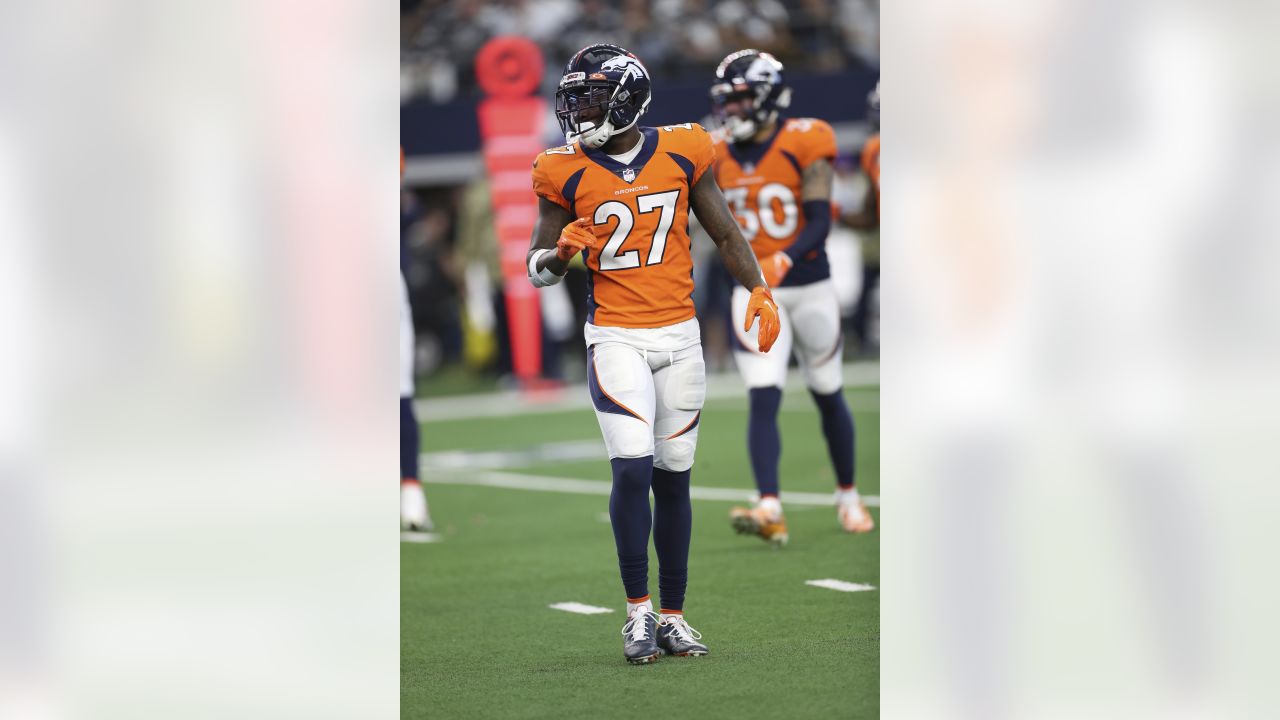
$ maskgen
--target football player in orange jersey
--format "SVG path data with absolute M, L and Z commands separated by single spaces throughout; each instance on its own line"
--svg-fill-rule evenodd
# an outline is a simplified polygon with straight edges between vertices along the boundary
M 870 185 L 870 191 L 865 194 L 862 208 L 855 210 L 846 210 L 840 219 L 844 224 L 857 230 L 874 230 L 879 229 L 880 183 L 879 83 L 868 97 L 869 117 L 873 132 L 865 142 L 860 157 L 861 168 Z M 872 262 L 864 262 L 861 290 L 852 319 L 852 325 L 864 347 L 874 347 L 879 341 L 871 339 L 871 306 L 878 293 L 880 271 L 878 250 Z
M 845 223 L 857 229 L 873 229 L 879 227 L 880 173 L 879 94 L 879 82 L 876 87 L 868 96 L 869 116 L 873 131 L 864 144 L 860 159 L 860 166 L 867 177 L 871 187 L 871 192 L 867 193 L 861 210 L 846 212 L 841 219 Z
M 627 605 L 623 656 L 633 664 L 651 663 L 662 653 L 687 656 L 706 655 L 707 648 L 683 617 L 691 523 L 690 478 L 705 390 L 704 364 L 692 295 L 693 285 L 688 213 L 695 213 L 748 298 L 737 315 L 747 327 L 758 325 L 758 351 L 767 352 L 779 333 L 777 309 L 754 256 L 735 223 L 711 171 L 716 154 L 707 131 L 694 122 L 655 128 L 636 125 L 652 99 L 648 71 L 636 56 L 614 45 L 596 44 L 579 51 L 568 62 L 556 95 L 556 114 L 569 144 L 542 152 L 533 163 L 533 187 L 539 198 L 539 213 L 527 260 L 530 280 L 538 288 L 561 281 L 571 259 L 582 252 L 589 272 L 588 319 L 584 332 L 588 349 L 588 386 L 612 465 L 613 485 L 609 507 Z M 648 589 L 648 546 L 651 527 L 659 564 L 660 616 L 654 613 Z
M 749 390 L 750 406 L 748 449 L 760 499 L 751 507 L 733 508 L 730 522 L 738 532 L 756 535 L 779 546 L 787 542 L 788 535 L 779 494 L 780 437 L 777 420 L 790 353 L 796 352 L 808 387 L 821 413 L 821 422 L 837 482 L 837 520 L 847 532 L 864 533 L 875 527 L 854 485 L 855 436 L 852 416 L 843 397 L 841 318 L 824 245 L 833 217 L 830 203 L 836 146 L 833 129 L 821 119 L 781 119 L 780 112 L 789 106 L 791 92 L 784 82 L 782 64 L 769 54 L 748 48 L 728 55 L 718 66 L 710 93 L 714 112 L 721 125 L 715 175 L 759 261 L 780 307 L 782 328 L 773 353 L 757 352 L 754 334 L 734 326 L 736 340 L 735 361 Z M 750 299 L 736 287 L 731 302 L 736 314 Z

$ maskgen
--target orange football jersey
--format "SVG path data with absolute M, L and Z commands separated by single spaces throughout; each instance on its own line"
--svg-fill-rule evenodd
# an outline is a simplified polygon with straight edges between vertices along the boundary
M 603 242 L 598 252 L 585 251 L 585 262 L 589 271 L 588 318 L 593 325 L 633 328 L 657 328 L 679 323 L 694 317 L 692 263 L 688 230 L 690 189 L 715 160 L 715 151 L 708 133 L 695 122 L 655 128 L 641 128 L 642 147 L 630 163 L 620 163 L 600 150 L 584 149 L 580 143 L 548 149 L 534 161 L 533 184 L 536 194 L 567 209 L 575 217 L 589 217 Z
M 802 201 L 802 176 L 804 168 L 818 159 L 834 160 L 836 153 L 834 132 L 828 123 L 815 119 L 787 119 L 775 135 L 763 143 L 752 145 L 727 144 L 716 160 L 716 177 L 745 237 L 751 244 L 759 259 L 785 249 L 795 241 L 803 227 L 804 219 L 800 209 Z

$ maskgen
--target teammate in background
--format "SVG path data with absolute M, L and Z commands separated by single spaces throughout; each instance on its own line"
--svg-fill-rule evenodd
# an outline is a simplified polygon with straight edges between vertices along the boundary
M 588 351 L 588 386 L 612 466 L 613 484 L 609 508 L 627 606 L 627 621 L 623 628 L 625 660 L 635 664 L 652 662 L 663 652 L 673 655 L 704 655 L 709 651 L 683 617 L 692 516 L 689 492 L 700 414 L 705 396 L 704 364 L 692 295 L 694 284 L 687 226 L 691 209 L 718 247 L 727 268 L 744 287 L 739 315 L 748 327 L 758 323 L 758 349 L 766 353 L 779 334 L 778 312 L 757 262 L 732 217 L 711 171 L 716 154 L 708 133 L 694 122 L 655 128 L 636 125 L 651 101 L 650 77 L 640 60 L 622 48 L 598 43 L 580 50 L 567 64 L 556 95 L 556 113 L 569 145 L 548 149 L 534 160 L 533 183 L 540 209 L 527 260 L 530 280 L 538 288 L 561 281 L 571 259 L 582 252 L 589 272 L 588 319 L 584 332 Z M 660 616 L 654 613 L 648 587 L 648 546 L 651 526 L 659 564 Z
M 753 334 L 736 328 L 735 361 L 749 390 L 750 413 L 747 445 L 760 498 L 753 506 L 732 509 L 731 524 L 740 533 L 753 534 L 779 546 L 787 542 L 788 534 L 779 495 L 780 436 L 777 420 L 790 353 L 795 351 L 818 409 L 838 487 L 836 495 L 838 523 L 848 532 L 866 533 L 875 527 L 857 492 L 854 475 L 855 440 L 853 420 L 843 395 L 841 318 L 824 245 L 832 220 L 831 198 L 835 137 L 831 126 L 820 119 L 781 119 L 778 114 L 790 104 L 791 90 L 784 84 L 782 64 L 768 53 L 747 49 L 730 54 L 719 65 L 710 91 L 714 114 L 722 126 L 724 146 L 715 163 L 715 174 L 745 236 L 749 240 L 781 309 L 782 328 L 773 353 L 756 352 Z M 750 298 L 736 287 L 732 299 L 733 313 L 740 313 Z
M 842 218 L 843 222 L 857 229 L 874 229 L 879 227 L 880 177 L 880 168 L 879 164 L 880 148 L 879 122 L 880 118 L 879 91 L 879 82 L 876 87 L 868 96 L 869 114 L 873 132 L 864 144 L 860 160 L 860 164 L 870 183 L 872 192 L 867 193 L 863 207 L 858 211 L 845 213 Z
M 879 228 L 880 173 L 879 162 L 880 145 L 879 126 L 879 83 L 868 97 L 868 115 L 873 131 L 864 144 L 860 158 L 860 165 L 869 182 L 870 191 L 865 194 L 862 206 L 859 210 L 847 210 L 842 214 L 841 221 L 848 226 L 861 231 L 873 231 Z M 863 347 L 878 347 L 878 331 L 873 333 L 871 327 L 873 315 L 872 306 L 878 296 L 880 271 L 879 262 L 879 240 L 878 235 L 873 239 L 864 238 L 863 248 L 864 258 L 861 291 L 852 319 L 852 325 Z
M 413 376 L 414 332 L 408 292 L 403 272 L 405 260 L 404 250 L 402 245 L 401 258 L 400 293 L 401 297 L 400 328 L 400 412 L 401 530 L 430 531 L 433 526 L 429 516 L 427 501 L 419 480 L 419 427 L 413 408 L 414 386 Z M 404 153 L 401 147 L 401 178 L 403 183 L 404 169 Z

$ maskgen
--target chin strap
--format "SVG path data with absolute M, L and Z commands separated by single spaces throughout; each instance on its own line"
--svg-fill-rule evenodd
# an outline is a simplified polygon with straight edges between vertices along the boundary
M 566 143 L 581 142 L 584 147 L 591 149 L 595 149 L 604 145 L 617 131 L 614 130 L 610 121 L 606 120 L 600 127 L 591 129 L 577 134 L 566 134 Z
M 729 132 L 734 141 L 739 142 L 749 139 L 756 133 L 756 124 L 753 120 L 736 117 L 729 117 L 727 124 Z

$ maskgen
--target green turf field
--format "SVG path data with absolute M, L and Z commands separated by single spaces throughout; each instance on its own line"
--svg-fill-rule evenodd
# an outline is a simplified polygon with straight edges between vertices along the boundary
M 868 536 L 848 536 L 838 529 L 833 507 L 786 505 L 791 544 L 775 551 L 758 539 L 733 535 L 726 517 L 733 502 L 695 499 L 686 617 L 712 652 L 705 658 L 664 658 L 649 666 L 629 666 L 622 658 L 623 597 L 607 510 L 607 496 L 446 484 L 426 486 L 441 543 L 401 545 L 401 718 L 616 718 L 651 713 L 700 718 L 868 718 L 879 716 L 879 590 L 847 593 L 804 585 L 805 580 L 829 578 L 879 586 L 879 529 Z M 575 440 L 583 457 L 600 438 L 593 412 L 581 410 L 456 421 L 429 417 L 423 423 L 423 453 L 451 450 L 523 450 Z M 703 413 L 692 484 L 699 487 L 752 489 L 745 447 L 746 397 L 709 400 Z M 780 417 L 783 442 L 782 489 L 829 494 L 835 485 L 817 415 L 807 394 L 790 391 Z M 879 495 L 879 388 L 863 387 L 846 391 L 858 430 L 858 485 L 864 495 Z M 507 475 L 610 480 L 609 465 L 601 450 L 598 456 L 500 467 Z M 611 614 L 579 615 L 548 608 L 566 600 L 615 609 Z M 485 477 L 488 470 L 455 470 L 442 478 Z M 657 563 L 651 549 L 650 588 L 657 603 Z

